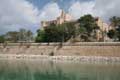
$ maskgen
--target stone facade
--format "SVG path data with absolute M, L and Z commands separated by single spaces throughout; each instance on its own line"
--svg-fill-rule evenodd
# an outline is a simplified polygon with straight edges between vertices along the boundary
M 108 31 L 112 28 L 111 26 L 104 22 L 103 21 L 102 19 L 98 18 L 96 18 L 96 22 L 99 28 L 99 30 L 97 30 L 97 35 L 96 33 L 97 39 L 99 42 L 100 40 L 106 42 L 104 41 L 109 41 L 109 39 L 107 35 Z
M 96 17 L 96 22 L 99 27 L 101 31 L 107 31 L 108 33 L 109 29 L 109 25 L 106 23 L 101 20 L 103 19 L 97 18 Z
M 99 30 L 96 30 L 96 35 L 97 41 L 104 41 L 105 42 L 110 40 L 107 35 L 107 33 L 111 28 L 112 30 L 112 27 L 106 23 L 101 19 L 98 17 L 94 19 L 96 20 L 96 22 L 99 27 Z M 61 11 L 61 15 L 60 16 L 56 18 L 56 20 L 47 21 L 43 21 L 42 20 L 41 25 L 43 29 L 51 24 L 55 24 L 56 25 L 61 24 L 67 22 L 73 22 L 72 17 L 72 16 L 67 13 L 66 13 L 63 11 Z M 75 22 L 75 21 L 74 20 L 74 22 Z
M 66 13 L 63 11 L 61 11 L 61 15 L 59 17 L 58 16 L 56 20 L 48 21 L 43 21 L 42 20 L 41 25 L 43 28 L 49 26 L 51 24 L 63 24 L 61 23 L 72 21 L 72 16 L 67 13 Z

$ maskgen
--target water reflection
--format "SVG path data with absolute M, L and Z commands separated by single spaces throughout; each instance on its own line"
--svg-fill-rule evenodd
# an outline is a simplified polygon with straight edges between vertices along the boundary
M 118 64 L 90 64 L 74 63 L 67 63 L 55 62 L 43 61 L 35 60 L 37 61 L 19 60 L 0 60 L 0 80 L 120 80 L 120 65 Z

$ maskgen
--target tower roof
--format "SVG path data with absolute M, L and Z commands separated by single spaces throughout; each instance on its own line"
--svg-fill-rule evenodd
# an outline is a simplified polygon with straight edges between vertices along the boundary
M 65 13 L 62 9 L 61 13 L 61 17 L 64 17 L 65 15 Z

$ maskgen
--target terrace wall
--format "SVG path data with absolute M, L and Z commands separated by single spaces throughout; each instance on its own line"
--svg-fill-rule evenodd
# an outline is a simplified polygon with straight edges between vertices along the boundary
M 51 55 L 49 54 L 54 53 L 55 56 L 61 55 L 66 56 L 102 56 L 109 57 L 107 56 L 114 57 L 120 57 L 120 43 L 118 42 L 114 43 L 110 42 L 112 43 L 108 42 L 110 43 L 98 42 L 100 43 L 96 42 L 81 42 L 77 43 L 66 43 L 62 44 L 58 43 L 48 43 L 50 44 L 46 43 L 12 43 L 4 44 L 0 44 L 0 54 L 26 54 L 30 55 L 28 54 L 41 55 Z

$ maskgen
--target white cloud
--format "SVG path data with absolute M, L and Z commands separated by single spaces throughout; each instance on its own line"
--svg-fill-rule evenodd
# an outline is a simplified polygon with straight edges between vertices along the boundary
M 69 13 L 75 18 L 73 19 L 77 19 L 86 14 L 93 14 L 94 1 L 93 3 L 93 1 L 89 2 L 82 2 L 76 1 L 75 3 L 74 1 L 69 9 Z
M 45 20 L 53 20 L 57 18 L 60 14 L 61 13 L 61 9 L 59 7 L 57 3 L 47 3 L 49 4 L 45 5 L 43 9 L 42 9 L 39 17 L 40 21 Z
M 30 29 L 31 27 L 30 25 L 36 24 L 37 22 L 37 18 L 38 12 L 37 8 L 35 8 L 32 4 L 25 0 L 1 0 L 0 3 L 0 33 L 3 33 L 10 30 L 18 30 L 19 28 L 23 28 Z
M 105 21 L 108 21 L 110 17 L 111 19 L 112 16 L 116 16 L 120 17 L 120 7 L 119 9 L 120 5 L 120 0 L 108 0 L 110 1 L 106 0 L 93 0 L 95 1 L 90 1 L 82 2 L 76 1 L 72 2 L 72 4 L 69 9 L 69 13 L 72 14 L 75 19 L 80 18 L 80 16 L 82 16 L 86 14 L 92 14 L 93 16 L 97 16 L 101 18 Z
M 56 4 L 58 3 L 51 3 L 47 4 L 42 8 L 44 9 L 38 10 L 34 5 L 29 2 L 25 0 L 1 0 L 0 3 L 0 34 L 5 32 L 10 31 L 19 30 L 21 28 L 30 29 L 35 31 L 35 30 L 40 28 L 40 21 L 45 20 L 52 20 L 59 16 L 60 15 L 60 11 L 61 11 L 58 5 Z
M 119 16 L 120 18 L 120 7 L 119 9 L 120 5 L 120 0 L 108 0 L 110 1 L 106 0 L 96 0 L 95 3 L 95 7 L 94 7 L 96 15 L 100 16 L 105 20 L 107 21 L 110 17 L 115 16 Z
M 56 3 L 49 3 L 44 6 L 43 9 L 39 10 L 38 10 L 36 6 L 35 6 L 31 3 L 26 0 L 0 0 L 0 34 L 6 32 L 10 30 L 18 30 L 20 28 L 24 28 L 34 30 L 38 29 L 40 26 L 40 21 L 45 20 L 52 20 L 57 18 L 60 14 L 61 10 L 58 4 Z M 68 12 L 75 18 L 73 19 L 77 19 L 86 14 L 93 14 L 94 16 L 98 16 L 104 19 L 104 20 L 108 20 L 110 17 L 115 16 L 119 16 L 120 18 L 120 7 L 119 9 L 120 0 L 99 0 L 89 1 L 81 2 L 78 0 L 72 0 L 72 2 L 70 8 L 69 7 Z

